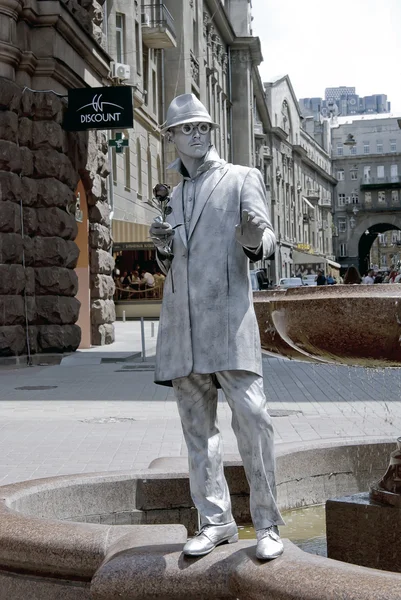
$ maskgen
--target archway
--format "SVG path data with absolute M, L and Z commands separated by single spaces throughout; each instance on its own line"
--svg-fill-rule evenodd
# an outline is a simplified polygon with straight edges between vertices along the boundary
M 401 227 L 397 225 L 388 223 L 377 223 L 367 228 L 360 237 L 358 246 L 359 268 L 361 274 L 366 272 L 370 267 L 370 263 L 369 258 L 371 249 L 373 244 L 379 235 L 392 230 L 401 230 Z

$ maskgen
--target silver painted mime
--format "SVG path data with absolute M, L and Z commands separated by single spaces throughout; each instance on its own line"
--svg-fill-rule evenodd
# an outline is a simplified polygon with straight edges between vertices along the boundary
M 219 157 L 211 142 L 211 132 L 203 123 L 216 127 L 206 109 L 193 94 L 185 94 L 174 99 L 168 109 L 165 130 L 170 141 L 174 142 L 179 157 L 171 166 L 181 173 L 183 180 L 173 191 L 170 204 L 172 211 L 164 223 L 154 222 L 149 230 L 158 252 L 158 261 L 166 275 L 156 354 L 156 383 L 173 385 L 188 451 L 191 494 L 201 520 L 201 532 L 184 546 L 184 554 L 199 556 L 210 552 L 218 543 L 238 540 L 237 528 L 232 515 L 229 491 L 224 475 L 220 433 L 217 421 L 217 389 L 221 386 L 232 411 L 232 424 L 250 487 L 250 511 L 258 537 L 257 556 L 263 559 L 275 558 L 282 553 L 283 547 L 276 526 L 283 523 L 276 501 L 275 471 L 272 422 L 267 410 L 263 387 L 260 338 L 253 303 L 249 274 L 249 257 L 257 260 L 274 252 L 276 240 L 269 218 L 263 181 L 258 170 L 227 163 Z M 174 258 L 165 257 L 166 242 L 171 246 Z

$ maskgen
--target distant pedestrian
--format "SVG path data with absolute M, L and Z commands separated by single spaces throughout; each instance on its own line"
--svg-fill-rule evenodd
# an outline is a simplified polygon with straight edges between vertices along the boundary
M 324 273 L 322 270 L 318 270 L 316 280 L 317 287 L 318 286 L 326 285 L 326 276 L 325 278 Z
M 373 285 L 374 281 L 374 271 L 373 269 L 369 269 L 365 277 L 363 278 L 362 283 L 366 285 Z
M 347 270 L 344 276 L 343 284 L 360 284 L 362 280 L 361 276 L 357 268 L 353 265 L 351 265 Z

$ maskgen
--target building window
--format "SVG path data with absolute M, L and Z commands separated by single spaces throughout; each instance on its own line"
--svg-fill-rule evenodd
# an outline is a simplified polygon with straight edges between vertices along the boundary
M 345 177 L 345 173 L 343 169 L 339 169 L 341 170 L 337 170 L 337 177 L 338 181 L 344 181 Z
M 346 232 L 347 228 L 346 223 L 346 219 L 339 219 L 338 224 L 338 228 L 339 232 L 343 232 L 342 233 Z
M 385 203 L 386 201 L 386 192 L 384 191 L 378 191 L 378 203 Z
M 377 142 L 377 153 L 379 154 L 383 153 L 383 143 L 381 142 Z
M 153 165 L 152 156 L 150 148 L 148 148 L 147 153 L 147 160 L 148 182 L 148 196 L 149 202 L 152 198 L 153 192 L 153 184 L 152 186 L 153 178 Z
M 128 190 L 132 189 L 131 188 L 131 163 L 130 150 L 129 146 L 128 146 L 124 148 L 124 152 L 125 174 L 125 188 Z M 123 137 L 128 139 L 129 141 L 129 132 L 125 131 L 123 135 Z
M 152 88 L 153 108 L 153 112 L 156 116 L 158 112 L 157 109 L 157 81 L 156 72 L 153 68 L 152 71 Z
M 358 178 L 358 170 L 356 169 L 352 169 L 351 171 L 350 169 L 350 174 L 351 180 L 356 181 Z
M 383 180 L 384 178 L 384 166 L 382 165 L 378 165 L 377 168 L 377 179 L 379 180 Z
M 396 243 L 398 240 L 398 231 L 393 231 L 392 234 L 392 243 Z
M 371 167 L 369 166 L 364 166 L 364 181 L 365 183 L 369 183 L 371 178 Z
M 399 191 L 397 190 L 392 190 L 391 195 L 392 204 L 398 204 L 399 202 Z
M 355 145 L 350 147 L 350 154 L 352 155 L 356 155 L 357 153 L 357 145 Z
M 143 89 L 145 93 L 144 103 L 148 106 L 149 96 L 149 50 L 144 44 L 142 47 L 142 53 L 143 75 Z
M 390 152 L 397 152 L 397 146 L 396 141 L 395 139 L 391 139 L 390 142 Z
M 344 206 L 345 204 L 345 194 L 343 193 L 339 193 L 338 196 L 338 205 L 340 206 Z
M 358 204 L 359 202 L 359 198 L 358 194 L 354 192 L 354 193 L 351 194 L 351 203 L 354 204 Z
M 397 164 L 393 164 L 390 168 L 391 180 L 393 182 L 397 182 L 398 180 L 398 166 Z
M 124 15 L 120 13 L 116 13 L 116 58 L 117 62 L 123 63 L 125 56 L 125 50 L 124 19 Z
M 343 144 L 341 143 L 337 143 L 337 155 L 343 155 Z
M 370 190 L 369 192 L 365 192 L 365 204 L 371 204 L 372 200 L 372 196 Z
M 141 149 L 141 145 L 140 138 L 138 137 L 136 142 L 137 158 L 137 191 L 138 195 L 142 196 L 142 164 Z
M 383 245 L 385 245 L 387 242 L 387 238 L 386 234 L 379 234 L 378 237 L 378 242 Z
M 340 258 L 341 257 L 346 257 L 347 255 L 347 248 L 345 243 L 343 243 L 339 245 Z
M 370 146 L 369 142 L 364 142 L 363 146 L 363 150 L 364 154 L 369 154 L 370 152 Z
M 136 61 L 136 69 L 138 74 L 140 75 L 141 73 L 141 66 L 142 68 L 141 59 L 141 50 L 140 43 L 141 39 L 140 34 L 140 29 L 138 21 L 135 21 L 135 39 Z

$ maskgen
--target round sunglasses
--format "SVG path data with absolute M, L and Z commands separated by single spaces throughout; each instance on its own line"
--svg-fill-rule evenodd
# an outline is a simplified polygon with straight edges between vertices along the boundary
M 200 134 L 207 134 L 211 129 L 211 125 L 208 123 L 186 123 L 182 125 L 181 126 L 181 130 L 183 134 L 187 135 L 191 135 L 196 128 L 199 133 Z

